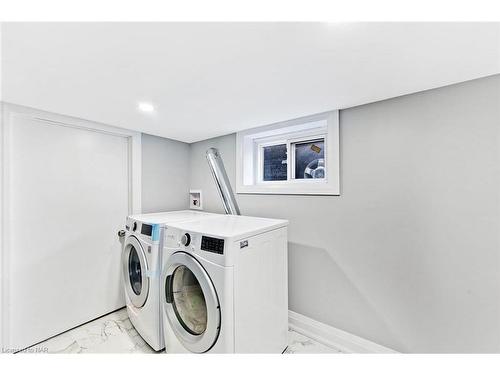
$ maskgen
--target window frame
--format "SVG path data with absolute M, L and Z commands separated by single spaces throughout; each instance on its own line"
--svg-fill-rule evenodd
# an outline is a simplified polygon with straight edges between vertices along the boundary
M 237 133 L 236 156 L 236 194 L 280 194 L 303 195 L 340 195 L 339 166 L 339 115 L 338 110 L 247 130 Z M 318 179 L 295 179 L 295 144 L 324 140 L 325 177 Z M 287 180 L 263 181 L 263 147 L 286 143 L 287 149 Z

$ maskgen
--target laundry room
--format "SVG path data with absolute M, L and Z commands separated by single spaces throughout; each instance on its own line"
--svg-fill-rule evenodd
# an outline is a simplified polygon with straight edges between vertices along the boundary
M 500 354 L 500 22 L 323 22 L 234 22 L 71 22 L 3 20 L 0 15 L 0 165 L 0 272 L 0 347 L 3 358 L 58 358 L 28 354 L 55 354 L 87 359 L 93 354 L 126 354 L 133 358 L 176 359 L 175 354 L 277 354 L 280 359 L 319 354 L 329 362 L 348 354 L 384 354 L 388 361 L 399 354 Z

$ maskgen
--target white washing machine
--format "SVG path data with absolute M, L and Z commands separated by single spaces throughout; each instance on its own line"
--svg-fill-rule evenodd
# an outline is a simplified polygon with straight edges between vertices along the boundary
M 159 279 L 161 272 L 161 249 L 164 230 L 170 223 L 193 220 L 203 217 L 217 216 L 219 215 L 202 212 L 185 210 L 186 211 L 177 211 L 127 216 L 126 228 L 122 254 L 123 283 L 125 291 L 126 306 L 130 320 L 138 332 L 153 349 L 157 351 L 164 349 L 163 331 L 161 325 L 159 291 Z
M 167 353 L 206 353 L 281 353 L 286 349 L 288 324 L 287 227 L 289 221 L 241 216 L 225 215 L 207 219 L 173 224 L 166 229 L 162 256 L 161 297 L 163 328 Z

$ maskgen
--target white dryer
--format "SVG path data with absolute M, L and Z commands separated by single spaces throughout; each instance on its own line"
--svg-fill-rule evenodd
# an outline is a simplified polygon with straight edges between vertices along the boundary
M 163 331 L 161 326 L 159 292 L 159 278 L 161 271 L 161 252 L 162 240 L 165 227 L 171 223 L 196 219 L 203 217 L 217 216 L 219 215 L 202 212 L 186 210 L 127 216 L 126 228 L 122 254 L 123 283 L 125 292 L 126 306 L 130 320 L 138 332 L 153 349 L 157 351 L 164 349 Z
M 286 349 L 288 324 L 287 251 L 287 221 L 252 217 L 226 215 L 207 219 L 173 224 L 166 229 L 162 258 L 161 297 L 163 328 L 167 353 L 191 352 L 196 353 L 281 353 Z

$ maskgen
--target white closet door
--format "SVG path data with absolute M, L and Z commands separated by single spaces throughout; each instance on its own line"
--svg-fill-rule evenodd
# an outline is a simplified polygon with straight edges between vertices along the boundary
M 8 126 L 8 203 L 9 207 L 8 244 L 8 305 L 7 316 L 10 348 L 25 348 L 125 305 L 120 277 L 121 243 L 117 235 L 118 229 L 123 229 L 126 216 L 132 211 L 131 137 L 87 128 L 68 126 L 64 123 L 46 121 L 32 116 L 11 115 Z

